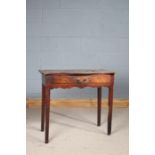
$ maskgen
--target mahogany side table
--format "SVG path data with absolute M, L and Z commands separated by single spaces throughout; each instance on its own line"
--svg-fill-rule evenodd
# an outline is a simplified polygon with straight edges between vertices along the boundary
M 49 139 L 49 123 L 50 103 L 50 89 L 59 88 L 69 88 L 76 87 L 80 88 L 89 87 L 97 88 L 97 126 L 100 126 L 101 122 L 101 107 L 102 91 L 102 87 L 107 87 L 109 91 L 108 98 L 108 117 L 107 134 L 110 135 L 111 133 L 112 116 L 113 96 L 114 76 L 114 72 L 112 72 L 104 70 L 39 70 L 39 71 L 42 75 L 42 98 L 41 119 L 41 131 L 44 131 L 44 125 L 45 127 L 45 143 L 48 143 Z

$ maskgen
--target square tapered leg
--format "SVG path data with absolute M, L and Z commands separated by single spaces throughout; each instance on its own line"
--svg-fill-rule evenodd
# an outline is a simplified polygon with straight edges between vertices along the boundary
M 112 119 L 112 115 L 113 101 L 113 86 L 112 86 L 110 87 L 109 88 L 108 102 L 108 121 L 107 134 L 110 135 L 111 133 Z
M 100 88 L 97 88 L 97 126 L 100 126 L 101 124 L 101 108 L 102 94 L 102 87 L 98 87 Z
M 45 113 L 45 87 L 42 83 L 42 102 L 41 115 L 41 131 L 44 131 L 44 127 Z
M 45 120 L 45 143 L 48 143 L 49 139 L 49 122 L 50 108 L 50 89 L 47 87 L 45 87 L 45 117 L 46 115 Z

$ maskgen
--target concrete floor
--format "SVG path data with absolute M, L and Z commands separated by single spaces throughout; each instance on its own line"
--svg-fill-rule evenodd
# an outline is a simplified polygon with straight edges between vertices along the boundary
M 99 127 L 96 126 L 96 108 L 57 108 L 53 107 L 55 108 L 51 108 L 50 117 L 50 122 L 49 143 L 47 144 L 44 143 L 44 132 L 40 132 L 40 108 L 35 108 L 27 109 L 27 155 L 127 155 L 129 154 L 128 141 L 129 141 L 128 136 L 129 132 L 128 125 L 129 121 L 128 116 L 128 108 L 113 108 L 113 117 L 112 134 L 109 136 L 106 135 L 107 123 L 107 109 L 102 109 L 102 125 Z

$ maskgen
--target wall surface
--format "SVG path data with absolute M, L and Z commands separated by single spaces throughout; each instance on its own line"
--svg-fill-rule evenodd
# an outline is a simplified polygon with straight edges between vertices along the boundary
M 128 76 L 129 76 L 128 61 L 128 0 L 27 0 L 27 98 L 36 97 L 40 97 L 41 91 L 41 77 L 38 71 L 40 69 L 78 69 L 82 68 L 87 69 L 108 69 L 116 72 L 115 91 L 115 98 L 128 98 L 129 81 Z M 52 96 L 55 98 L 92 98 L 96 97 L 96 90 L 92 88 L 79 89 L 73 88 L 75 89 L 57 89 L 53 91 Z M 106 88 L 103 93 L 105 96 L 107 92 Z

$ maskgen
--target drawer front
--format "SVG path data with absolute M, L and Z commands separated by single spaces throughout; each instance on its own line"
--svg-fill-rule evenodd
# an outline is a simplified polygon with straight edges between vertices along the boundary
M 111 82 L 111 75 L 107 75 L 106 74 L 102 75 L 52 75 L 46 76 L 45 80 L 46 84 L 65 84 L 80 85 L 92 85 L 93 83 L 93 85 L 97 84 L 95 85 L 110 84 Z

